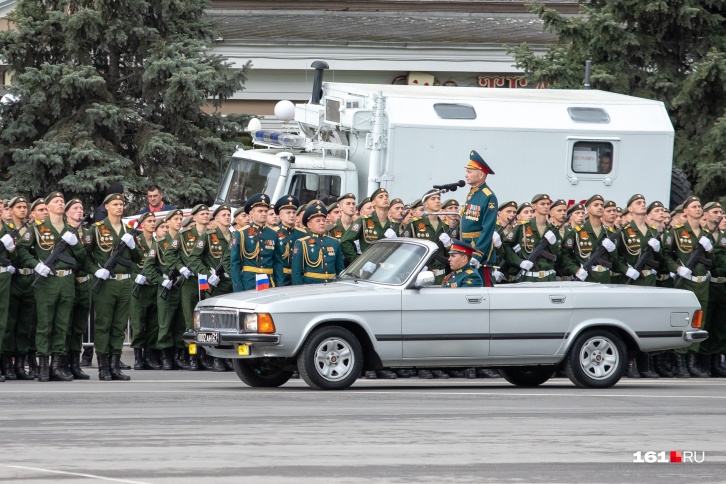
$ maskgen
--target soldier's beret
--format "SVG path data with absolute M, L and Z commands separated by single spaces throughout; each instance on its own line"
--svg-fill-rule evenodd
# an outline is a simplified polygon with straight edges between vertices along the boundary
M 60 198 L 64 199 L 64 195 L 59 191 L 54 191 L 49 194 L 45 198 L 44 202 L 47 206 L 50 202 L 51 201 L 56 198 Z
M 514 201 L 509 201 L 499 205 L 498 210 L 499 211 L 501 211 L 509 207 L 517 209 L 517 203 Z
M 616 203 L 614 201 L 610 200 L 604 202 L 604 208 L 608 208 L 617 207 Z
M 617 213 L 623 215 L 628 213 L 628 208 L 624 209 L 620 207 L 617 207 L 616 210 Z
M 682 203 L 678 205 L 677 205 L 674 210 L 674 213 L 679 214 L 679 213 L 683 213 L 684 208 L 684 204 Z
M 279 215 L 281 209 L 290 209 L 297 210 L 300 204 L 298 200 L 295 196 L 291 195 L 285 195 L 276 201 L 274 208 L 274 212 Z
M 103 201 L 103 205 L 105 205 L 118 200 L 124 202 L 124 198 L 123 194 L 119 193 L 113 193 L 106 196 Z
M 542 200 L 549 200 L 551 203 L 551 201 L 550 197 L 546 194 L 538 194 L 534 196 L 531 201 L 531 204 L 534 204 Z
M 152 212 L 147 212 L 143 214 L 137 219 L 137 226 L 142 224 L 148 219 L 155 216 L 156 215 Z
M 245 213 L 249 214 L 252 209 L 256 207 L 261 207 L 270 208 L 270 201 L 269 196 L 263 193 L 259 193 L 250 197 L 244 207 Z
M 422 201 L 421 199 L 417 199 L 410 203 L 410 205 L 411 209 L 414 209 L 418 207 L 422 206 Z
M 6 206 L 11 207 L 12 207 L 16 204 L 22 202 L 27 204 L 27 199 L 21 196 L 17 196 L 12 198 L 6 203 Z
M 212 216 L 213 218 L 217 216 L 221 212 L 226 210 L 232 212 L 232 210 L 230 206 L 225 204 L 221 205 L 220 205 L 213 211 Z
M 722 209 L 722 205 L 718 202 L 708 202 L 710 203 L 705 204 L 703 208 L 704 213 L 714 209 Z
M 333 203 L 327 206 L 327 210 L 329 213 L 338 208 L 339 208 L 339 203 L 337 202 L 333 202 Z
M 567 213 L 569 215 L 570 215 L 577 211 L 583 211 L 585 210 L 585 206 L 583 204 L 579 203 L 578 204 L 574 204 L 568 208 Z
M 700 203 L 700 198 L 696 196 L 689 196 L 682 204 L 682 209 L 685 210 L 689 205 L 693 203 L 698 202 Z
M 76 198 L 74 198 L 65 203 L 65 211 L 68 211 L 73 205 L 77 204 L 81 204 L 83 203 L 80 199 Z
M 650 213 L 653 209 L 658 208 L 664 208 L 664 205 L 659 201 L 653 201 L 655 202 L 651 202 L 647 207 L 647 212 L 645 213 Z
M 494 172 L 480 155 L 473 149 L 470 153 L 469 161 L 466 166 L 467 169 L 471 169 L 480 170 L 487 174 L 495 174 Z
M 357 210 L 360 211 L 364 205 L 371 202 L 371 198 L 369 197 L 365 197 L 357 206 Z
M 530 208 L 532 207 L 531 203 L 527 202 L 522 202 L 517 209 L 516 213 L 519 214 L 526 208 Z
M 638 200 L 645 200 L 645 197 L 641 194 L 635 194 L 629 198 L 626 204 L 626 207 L 628 207 L 634 202 Z
M 398 198 L 394 198 L 390 203 L 390 207 L 392 207 L 397 204 L 405 205 L 402 199 Z
M 383 193 L 388 193 L 388 192 L 385 188 L 381 187 L 377 189 L 371 194 L 370 198 L 371 202 L 373 200 L 379 195 Z
M 244 208 L 245 207 L 238 207 L 233 213 L 233 218 L 235 218 L 240 215 L 240 214 L 245 213 Z
M 347 193 L 338 197 L 337 201 L 340 202 L 345 199 L 350 199 L 355 200 L 356 198 L 354 194 L 352 193 Z
M 191 211 L 191 215 L 195 215 L 203 211 L 208 211 L 209 209 L 207 205 L 205 204 L 197 204 L 197 205 L 193 207 Z
M 307 207 L 307 205 L 300 205 L 296 211 L 296 217 L 300 215 L 300 214 L 304 212 Z
M 567 202 L 563 199 L 557 199 L 551 204 L 550 209 L 552 209 L 559 206 L 567 206 Z
M 29 209 L 29 211 L 32 211 L 40 205 L 44 205 L 46 204 L 44 199 L 43 198 L 39 198 L 35 200 L 34 200 L 31 205 Z
M 596 201 L 600 201 L 604 203 L 604 198 L 600 195 L 597 194 L 592 196 L 588 199 L 587 200 L 584 205 L 586 207 Z
M 320 203 L 309 206 L 303 214 L 302 221 L 305 226 L 312 219 L 316 217 L 326 217 L 328 212 L 325 206 Z
M 472 256 L 475 250 L 472 246 L 460 240 L 456 239 L 452 239 L 450 248 L 449 249 L 449 253 L 455 252 L 458 253 L 462 253 L 467 255 Z
M 169 222 L 174 216 L 179 215 L 183 216 L 183 211 L 179 209 L 175 209 L 177 210 L 172 210 L 167 213 L 164 219 L 164 222 Z
M 181 227 L 183 228 L 189 226 L 193 221 L 193 217 L 189 216 L 187 217 L 185 217 L 182 221 Z
M 447 207 L 454 206 L 459 206 L 459 202 L 457 200 L 453 199 L 447 199 L 442 205 L 442 209 L 449 208 Z

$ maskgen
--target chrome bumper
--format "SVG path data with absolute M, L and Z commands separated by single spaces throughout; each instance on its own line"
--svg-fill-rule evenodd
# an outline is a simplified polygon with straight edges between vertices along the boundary
M 695 330 L 689 331 L 684 332 L 683 337 L 685 341 L 702 341 L 707 339 L 709 335 L 707 331 L 701 330 Z
M 233 333 L 219 332 L 219 340 L 218 344 L 199 342 L 197 340 L 197 333 L 193 331 L 183 333 L 183 340 L 187 343 L 194 343 L 200 346 L 228 346 L 238 344 L 253 343 L 258 346 L 278 345 L 280 342 L 280 336 L 276 334 Z

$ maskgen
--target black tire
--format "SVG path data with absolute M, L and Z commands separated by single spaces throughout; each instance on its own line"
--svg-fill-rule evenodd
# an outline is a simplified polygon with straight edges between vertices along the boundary
M 503 378 L 513 385 L 524 387 L 536 387 L 546 382 L 552 377 L 556 367 L 547 365 L 545 366 L 533 366 L 513 367 L 501 368 L 499 371 Z
M 300 376 L 310 387 L 323 390 L 337 390 L 347 388 L 355 382 L 359 375 L 363 364 L 363 352 L 360 343 L 353 333 L 346 329 L 338 326 L 329 326 L 315 330 L 308 336 L 299 353 L 297 363 Z M 318 361 L 317 354 L 325 355 L 325 361 Z
M 676 206 L 682 203 L 687 198 L 693 194 L 691 185 L 683 170 L 677 167 L 673 166 L 669 206 L 670 211 L 674 210 Z
M 624 374 L 628 359 L 627 349 L 621 338 L 613 332 L 605 329 L 593 329 L 585 331 L 578 336 L 571 347 L 565 360 L 565 371 L 572 382 L 577 386 L 583 388 L 609 388 L 616 384 Z
M 278 369 L 267 365 L 264 360 L 254 359 L 233 359 L 233 365 L 236 373 L 242 382 L 251 387 L 278 387 L 286 383 L 291 377 L 294 372 Z

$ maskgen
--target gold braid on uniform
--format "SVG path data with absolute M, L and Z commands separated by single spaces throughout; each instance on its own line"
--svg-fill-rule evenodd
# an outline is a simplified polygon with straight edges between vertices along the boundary
M 110 253 L 113 249 L 113 243 L 109 244 L 109 245 L 108 249 L 104 249 L 104 248 L 101 244 L 101 237 L 99 233 L 99 230 L 100 226 L 96 226 L 95 230 L 96 232 L 96 244 L 101 251 L 105 253 Z
M 642 251 L 639 243 L 637 250 L 631 250 L 626 242 L 625 235 L 625 230 L 626 230 L 632 227 L 630 224 L 627 224 L 621 232 L 621 238 L 626 249 L 629 255 L 636 256 L 640 256 Z M 639 230 L 635 225 L 635 229 L 639 234 Z M 646 235 L 644 238 L 647 238 L 647 230 Z
M 259 237 L 257 240 L 255 246 L 255 250 L 251 252 L 246 252 L 245 246 L 244 233 L 241 233 L 241 239 L 240 248 L 243 258 L 249 260 L 256 260 L 260 252 Z
M 214 252 L 212 248 L 214 247 L 213 241 L 211 240 L 212 236 L 216 235 L 216 232 L 211 232 L 213 233 L 207 234 L 207 241 L 208 251 L 211 257 L 215 260 L 221 259 L 223 255 L 223 251 L 219 253 L 219 257 L 216 257 Z
M 303 242 L 303 255 L 304 263 L 308 266 L 312 268 L 316 268 L 321 266 L 323 260 L 322 245 L 318 253 L 318 258 L 317 262 L 312 262 L 309 257 L 308 248 L 308 244 Z
M 38 231 L 38 226 L 35 226 L 34 228 L 36 240 L 38 244 L 41 249 L 46 251 L 51 250 L 54 246 L 54 244 L 53 244 L 44 243 Z M 54 239 L 54 243 L 55 243 L 55 237 Z
M 689 249 L 682 248 L 679 242 L 679 237 L 676 235 L 678 235 L 676 231 L 681 229 L 676 228 L 678 229 L 674 229 L 673 235 L 674 237 L 674 242 L 676 245 L 679 251 L 683 254 L 690 254 L 693 250 L 693 246 Z M 695 234 L 692 235 L 695 237 Z M 690 240 L 690 235 L 689 238 Z
M 533 252 L 534 248 L 534 243 L 530 244 L 528 244 L 527 239 L 528 241 L 526 230 L 527 232 L 527 227 L 530 227 L 529 223 L 521 226 L 522 230 L 522 239 L 521 248 L 526 254 L 530 254 Z
M 587 260 L 590 258 L 593 249 L 586 255 L 582 253 L 582 251 L 580 247 L 579 240 L 580 240 L 579 231 L 575 231 L 575 235 L 577 244 L 577 249 L 579 254 L 582 259 Z

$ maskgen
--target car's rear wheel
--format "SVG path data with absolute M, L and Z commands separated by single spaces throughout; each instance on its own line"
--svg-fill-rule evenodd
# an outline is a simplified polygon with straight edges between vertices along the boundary
M 548 366 L 535 366 L 500 368 L 499 372 L 506 380 L 514 385 L 524 387 L 535 387 L 544 383 L 549 380 L 555 370 L 555 365 Z
M 607 388 L 613 386 L 622 378 L 627 362 L 627 352 L 625 344 L 619 336 L 611 331 L 603 329 L 593 329 L 584 332 L 578 336 L 571 348 L 565 361 L 565 371 L 572 382 L 579 387 L 586 388 Z
M 298 368 L 301 378 L 311 387 L 324 390 L 344 389 L 353 384 L 359 375 L 363 364 L 363 353 L 360 343 L 353 333 L 344 328 L 337 326 L 330 326 L 317 329 L 307 338 L 298 356 Z
M 247 359 L 234 359 L 233 363 L 237 376 L 246 384 L 251 387 L 278 387 L 286 383 L 291 377 L 294 372 L 279 369 L 271 366 L 263 360 Z

